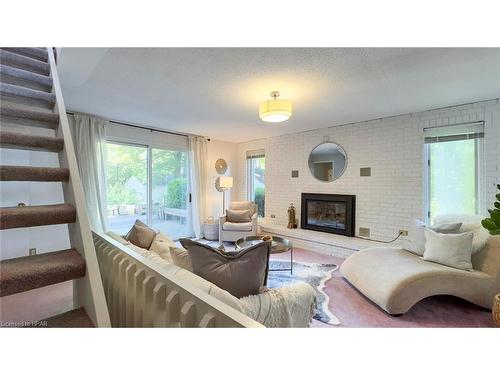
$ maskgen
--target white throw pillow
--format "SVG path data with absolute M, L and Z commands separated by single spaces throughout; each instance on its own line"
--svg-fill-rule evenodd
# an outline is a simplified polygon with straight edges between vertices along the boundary
M 471 260 L 472 252 L 473 233 L 470 232 L 457 234 L 442 234 L 429 229 L 425 229 L 425 239 L 426 237 L 425 250 L 423 259 L 455 268 L 469 271 L 473 269 Z
M 440 215 L 434 219 L 435 224 L 442 224 L 454 222 L 458 221 L 462 222 L 462 226 L 460 228 L 459 233 L 472 232 L 473 234 L 472 254 L 474 254 L 481 250 L 486 244 L 491 236 L 487 230 L 481 225 L 481 221 L 485 217 L 478 215 Z
M 462 224 L 461 222 L 445 223 L 439 225 L 429 226 L 417 219 L 415 222 L 414 227 L 409 230 L 409 235 L 408 242 L 402 245 L 404 249 L 416 254 L 416 255 L 423 256 L 425 249 L 426 240 L 425 236 L 424 231 L 427 228 L 439 233 L 458 233 L 459 230 Z
M 158 232 L 150 246 L 149 251 L 156 253 L 162 258 L 172 264 L 172 259 L 170 253 L 170 247 L 175 245 L 171 238 L 162 232 Z

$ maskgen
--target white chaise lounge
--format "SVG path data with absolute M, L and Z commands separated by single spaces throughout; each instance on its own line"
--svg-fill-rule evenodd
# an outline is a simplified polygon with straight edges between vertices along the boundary
M 489 238 L 487 245 L 472 257 L 474 271 L 466 271 L 423 260 L 421 257 L 403 249 L 389 248 L 375 248 L 363 250 L 347 258 L 340 268 L 341 274 L 357 289 L 389 314 L 398 315 L 406 313 L 413 305 L 427 297 L 435 295 L 452 295 L 462 298 L 487 309 L 491 309 L 494 295 L 500 292 L 500 235 Z

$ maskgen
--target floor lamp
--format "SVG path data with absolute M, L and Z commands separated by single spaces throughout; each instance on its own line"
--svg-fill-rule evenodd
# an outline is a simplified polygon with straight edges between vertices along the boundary
M 231 188 L 233 187 L 233 177 L 227 176 L 220 176 L 219 179 L 219 186 L 222 192 L 223 198 L 223 216 L 225 213 L 225 192 Z

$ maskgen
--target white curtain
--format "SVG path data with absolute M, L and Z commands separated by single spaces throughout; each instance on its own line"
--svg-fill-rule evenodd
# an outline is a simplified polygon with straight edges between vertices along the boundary
M 105 174 L 106 158 L 106 128 L 108 124 L 108 120 L 82 114 L 74 114 L 74 133 L 76 154 L 78 161 L 79 170 L 85 195 L 86 206 L 92 230 L 106 232 L 106 178 Z
M 206 192 L 206 173 L 207 145 L 207 141 L 204 137 L 190 136 L 189 139 L 189 167 L 191 187 L 191 225 L 196 238 L 201 238 L 202 234 L 202 226 L 205 216 Z

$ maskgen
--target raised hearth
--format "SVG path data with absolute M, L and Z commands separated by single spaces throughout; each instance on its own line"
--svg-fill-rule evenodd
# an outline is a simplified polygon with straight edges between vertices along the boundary
M 325 194 L 320 194 L 302 193 L 301 210 L 301 228 L 306 229 L 337 234 L 353 237 L 355 234 L 355 195 Z

